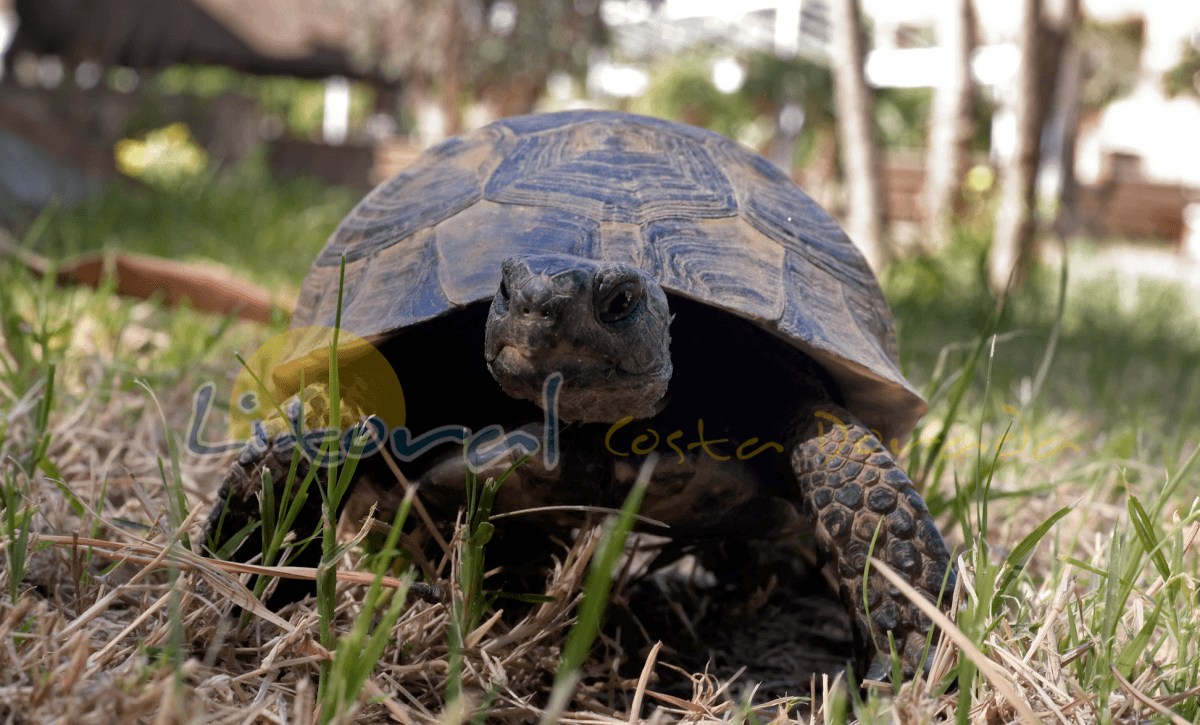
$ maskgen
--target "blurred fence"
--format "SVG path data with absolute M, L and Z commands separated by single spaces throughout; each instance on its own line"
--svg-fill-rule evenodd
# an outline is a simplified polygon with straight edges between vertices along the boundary
M 1200 202 L 1200 191 L 1177 183 L 1157 183 L 1142 178 L 1137 158 L 1124 154 L 1112 154 L 1104 174 L 1095 185 L 1078 185 L 1067 228 L 1070 234 L 1138 239 L 1156 238 L 1180 245 L 1189 231 L 1186 221 L 1188 205 Z M 923 159 L 910 155 L 889 155 L 884 164 L 885 215 L 888 221 L 925 222 L 923 195 L 926 175 Z

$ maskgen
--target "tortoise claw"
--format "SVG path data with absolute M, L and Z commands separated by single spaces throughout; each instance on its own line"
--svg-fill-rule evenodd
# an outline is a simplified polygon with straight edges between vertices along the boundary
M 887 681 L 891 674 L 891 665 L 890 661 L 885 661 L 882 654 L 878 654 L 872 658 L 864 679 L 874 681 Z

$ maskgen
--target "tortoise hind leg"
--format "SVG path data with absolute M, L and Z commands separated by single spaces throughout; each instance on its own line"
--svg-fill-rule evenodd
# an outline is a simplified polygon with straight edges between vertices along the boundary
M 924 649 L 932 621 L 877 572 L 870 575 L 864 596 L 863 579 L 868 553 L 874 540 L 873 555 L 889 565 L 932 602 L 940 601 L 943 609 L 947 608 L 955 583 L 949 552 L 925 505 L 909 479 L 875 437 L 851 413 L 836 405 L 827 403 L 805 410 L 797 417 L 789 437 L 790 461 L 819 546 L 831 557 L 839 585 L 839 596 L 851 615 L 856 639 L 865 645 L 873 660 L 867 672 L 871 680 L 890 673 L 889 631 L 892 635 L 906 679 L 927 666 Z
M 205 543 L 213 553 L 243 527 L 259 519 L 259 497 L 262 487 L 264 471 L 270 471 L 276 500 L 281 498 L 292 460 L 293 445 L 278 445 L 261 425 L 255 425 L 251 436 L 226 474 L 219 489 L 205 524 Z M 255 532 L 249 536 L 238 550 L 243 560 L 251 558 L 261 551 L 261 534 Z M 308 462 L 302 458 L 296 475 L 301 479 L 308 473 Z M 319 518 L 319 506 L 312 511 Z
M 295 446 L 281 434 L 273 437 L 261 426 L 257 426 L 250 439 L 226 474 L 204 527 L 206 545 L 213 554 L 244 527 L 260 520 L 259 498 L 263 487 L 263 471 L 270 471 L 276 509 L 280 510 Z M 301 537 L 308 536 L 321 521 L 321 496 L 314 488 L 322 483 L 314 480 L 293 524 L 293 530 Z M 282 578 L 267 602 L 271 608 L 277 608 L 315 592 L 315 586 L 310 581 Z M 257 528 L 248 535 L 230 557 L 232 561 L 244 562 L 254 560 L 263 552 L 262 531 Z M 313 541 L 295 557 L 285 551 L 290 566 L 315 567 L 320 563 L 321 549 L 319 541 Z M 298 486 L 308 474 L 309 462 L 302 455 L 297 468 L 294 486 Z

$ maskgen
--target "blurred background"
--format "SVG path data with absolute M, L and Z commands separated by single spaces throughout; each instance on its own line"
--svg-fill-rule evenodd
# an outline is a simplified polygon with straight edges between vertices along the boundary
M 1023 285 L 1033 260 L 1060 257 L 1068 240 L 1159 276 L 1186 278 L 1200 251 L 1200 3 L 1171 0 L 862 0 L 138 0 L 0 0 L 0 226 L 52 260 L 91 250 L 121 248 L 169 257 L 221 259 L 267 287 L 297 285 L 324 239 L 357 198 L 442 138 L 511 114 L 584 107 L 630 110 L 708 127 L 763 153 L 841 220 L 878 272 L 893 261 L 937 254 L 964 236 L 974 239 L 992 292 Z
M 1041 607 L 1098 573 L 1065 611 L 1072 632 L 1046 648 L 1070 662 L 1040 681 L 1083 681 L 1063 690 L 1062 709 L 1109 702 L 1117 720 L 1136 712 L 1116 698 L 1115 661 L 1131 680 L 1196 722 L 1196 625 L 1176 598 L 1200 577 L 1184 565 L 1183 525 L 1195 534 L 1200 438 L 1200 0 L 0 0 L 0 494 L 7 496 L 10 542 L 21 461 L 42 467 L 43 501 L 70 486 L 123 520 L 154 520 L 142 483 L 162 479 L 169 431 L 184 433 L 198 384 L 215 380 L 232 389 L 236 350 L 252 351 L 286 326 L 289 303 L 330 233 L 368 190 L 450 135 L 514 114 L 575 108 L 619 109 L 673 119 L 724 133 L 769 158 L 840 220 L 874 267 L 896 320 L 901 368 L 931 405 L 905 463 L 951 544 L 987 539 L 975 582 L 997 582 L 997 563 L 1062 507 L 1079 505 L 1024 570 L 1037 585 L 977 600 L 975 613 L 957 620 L 976 642 L 1059 631 Z M 187 493 L 206 499 L 227 470 L 219 460 L 185 454 Z M 758 638 L 743 638 L 736 663 L 782 661 Z M 1156 567 L 1134 547 L 1151 535 L 1178 544 L 1154 549 Z M 963 703 L 960 716 L 1008 717 L 1005 710 Z M 1117 528 L 1134 503 L 1153 527 Z M 1147 639 L 1155 627 L 1176 632 L 1173 645 Z M 125 692 L 106 670 L 97 692 Z M 165 405 L 158 409 L 135 379 L 157 390 Z M 228 395 L 220 392 L 213 410 L 228 413 Z M 99 288 L 55 287 L 74 278 Z M 39 590 L 60 597 L 55 577 Z M 1131 577 L 1102 576 L 1114 566 Z

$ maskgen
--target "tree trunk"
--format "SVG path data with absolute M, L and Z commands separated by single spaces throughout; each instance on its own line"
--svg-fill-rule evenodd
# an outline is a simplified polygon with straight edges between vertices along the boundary
M 1074 173 L 1076 144 L 1078 136 L 1082 93 L 1087 74 L 1086 61 L 1082 50 L 1073 39 L 1074 26 L 1079 16 L 1080 0 L 1051 0 L 1043 24 L 1043 47 L 1053 51 L 1053 56 L 1042 63 L 1043 70 L 1055 69 L 1054 83 L 1042 88 L 1041 93 L 1047 131 L 1042 135 L 1050 141 L 1051 149 L 1043 149 L 1043 154 L 1052 153 L 1053 163 L 1058 166 L 1059 176 L 1056 190 L 1059 203 L 1058 217 L 1055 221 L 1055 232 L 1062 237 L 1070 235 L 1077 226 L 1075 207 L 1077 184 Z
M 949 0 L 946 11 L 937 27 L 939 44 L 948 50 L 949 69 L 943 85 L 936 89 L 926 168 L 925 209 L 930 246 L 935 249 L 943 247 L 952 239 L 954 214 L 958 209 L 961 187 L 966 172 L 968 147 L 973 131 L 975 86 L 971 73 L 971 57 L 975 44 L 975 16 L 972 0 Z
M 1017 136 L 1013 156 L 1004 172 L 1001 201 L 996 220 L 995 236 L 988 262 L 988 283 L 997 294 L 1021 287 L 1033 250 L 1034 235 L 1036 228 L 1035 203 L 1037 175 L 1041 153 L 1041 134 L 1051 106 L 1062 58 L 1071 56 L 1063 50 L 1068 47 L 1079 8 L 1079 0 L 1051 0 L 1047 16 L 1043 17 L 1042 0 L 1023 0 L 1020 38 L 1021 58 L 1018 71 L 1017 94 L 1014 108 L 1017 119 Z
M 446 119 L 446 136 L 452 136 L 463 131 L 461 108 L 464 86 L 464 54 L 466 42 L 466 27 L 463 21 L 462 0 L 447 0 L 447 10 L 450 14 L 449 30 L 443 50 L 445 57 L 443 73 L 440 79 L 441 102 Z
M 883 199 L 881 181 L 881 169 L 873 122 L 873 95 L 865 80 L 864 69 L 864 37 L 862 19 L 857 0 L 835 0 L 831 3 L 834 25 L 833 52 L 836 102 L 844 172 L 848 199 L 848 231 L 851 238 L 863 253 L 871 267 L 878 273 L 889 260 L 890 254 L 883 241 Z
M 1078 183 L 1075 175 L 1076 145 L 1079 130 L 1082 90 L 1087 70 L 1082 50 L 1072 42 L 1064 49 L 1061 67 L 1058 92 L 1056 96 L 1056 115 L 1061 117 L 1062 128 L 1059 154 L 1060 176 L 1059 197 L 1059 214 L 1055 224 L 1056 232 L 1059 236 L 1065 238 L 1075 233 L 1079 226 L 1077 209 Z
M 1016 139 L 1012 157 L 1003 173 L 1001 202 L 997 212 L 995 235 L 988 261 L 988 283 L 998 295 L 1020 285 L 1035 229 L 1033 206 L 1039 155 L 1041 125 L 1038 110 L 1038 49 L 1041 0 L 1022 0 L 1022 16 L 1019 39 L 1020 55 L 1014 111 L 1016 118 Z

